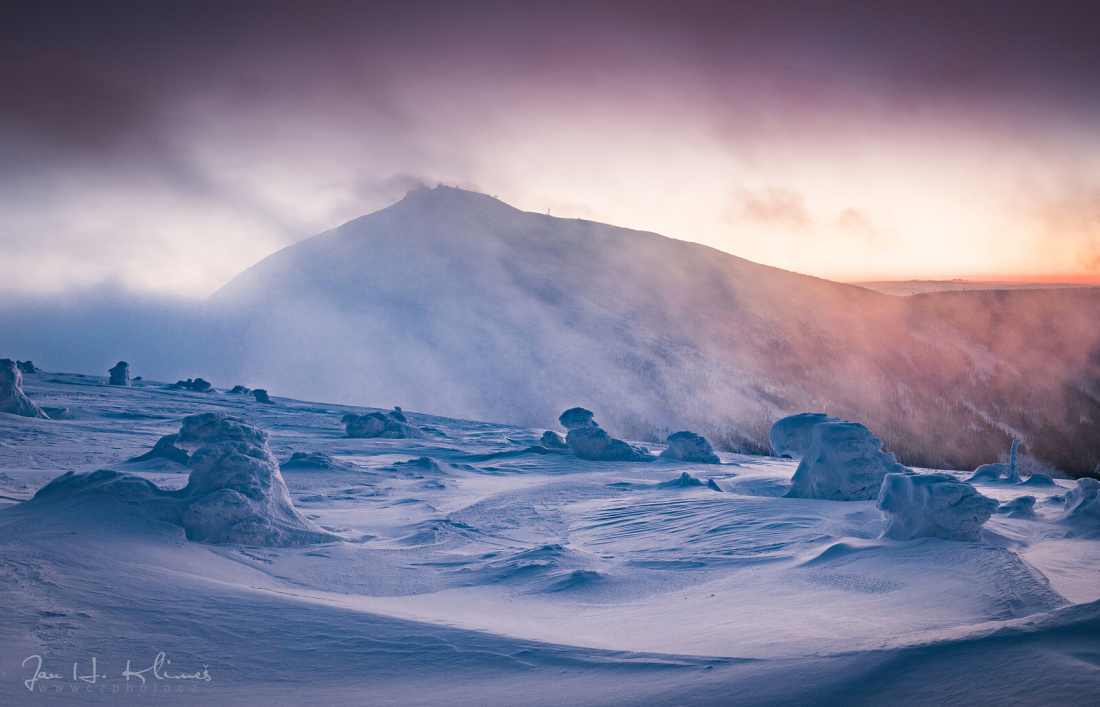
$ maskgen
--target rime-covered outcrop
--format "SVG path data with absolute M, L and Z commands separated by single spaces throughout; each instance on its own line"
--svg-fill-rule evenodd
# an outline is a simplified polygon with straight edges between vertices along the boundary
M 113 368 L 109 369 L 109 384 L 119 386 L 130 386 L 131 380 L 128 363 L 124 361 L 119 361 Z
M 704 437 L 689 431 L 681 431 L 672 434 L 667 439 L 668 447 L 661 453 L 659 457 L 688 462 L 714 464 L 721 464 L 720 459 L 714 452 L 710 444 Z
M 345 415 L 343 419 L 348 437 L 358 438 L 374 438 L 407 439 L 428 438 L 427 434 L 414 426 L 400 420 L 392 413 L 375 412 L 364 415 Z
M 46 413 L 26 396 L 22 389 L 22 373 L 13 360 L 9 359 L 0 359 L 0 412 L 34 418 L 49 419 Z
M 872 500 L 877 497 L 884 478 L 888 473 L 904 473 L 909 470 L 897 463 L 893 454 L 881 451 L 882 442 L 863 425 L 824 417 L 811 427 L 811 441 L 792 479 L 792 486 L 786 497 L 792 497 L 842 501 Z
M 238 419 L 219 413 L 186 416 L 173 445 L 192 452 L 187 462 L 190 474 L 187 486 L 177 491 L 164 491 L 140 477 L 107 470 L 83 474 L 68 473 L 51 481 L 36 494 L 32 502 L 58 502 L 89 496 L 120 502 L 137 514 L 182 526 L 189 540 L 210 543 L 284 547 L 334 541 L 340 538 L 310 522 L 294 508 L 277 462 L 268 446 L 266 433 Z
M 807 453 L 813 441 L 814 428 L 821 423 L 830 422 L 843 422 L 842 420 L 820 413 L 800 413 L 782 418 L 771 426 L 769 433 L 769 442 L 775 452 L 778 456 L 784 456 L 801 459 Z
M 949 474 L 909 474 L 893 473 L 886 476 L 878 497 L 878 508 L 883 511 L 886 520 L 883 536 L 897 540 L 907 540 L 924 537 L 933 537 L 947 540 L 976 541 L 981 540 L 981 527 L 998 507 L 998 502 L 981 494 L 968 483 L 961 482 Z

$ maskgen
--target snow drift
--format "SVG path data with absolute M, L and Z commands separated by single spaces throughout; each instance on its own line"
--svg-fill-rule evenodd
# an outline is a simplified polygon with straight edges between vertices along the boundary
M 90 496 L 110 499 L 132 507 L 138 514 L 182 526 L 189 540 L 206 543 L 285 547 L 333 541 L 339 538 L 309 521 L 294 508 L 277 462 L 267 445 L 267 433 L 221 412 L 186 416 L 174 444 L 193 451 L 187 462 L 190 474 L 187 486 L 178 491 L 164 491 L 141 477 L 108 470 L 101 470 L 85 474 L 67 473 L 55 479 L 37 492 L 31 502 L 43 503 Z
M 49 419 L 45 412 L 25 395 L 22 389 L 22 373 L 16 362 L 10 359 L 0 359 L 0 412 L 35 418 Z
M 979 541 L 982 526 L 998 507 L 998 502 L 981 494 L 968 483 L 961 482 L 949 474 L 931 474 L 919 475 L 903 473 L 891 473 L 885 478 L 878 496 L 878 506 L 885 516 L 884 537 L 899 540 L 929 537 L 961 541 Z
M 1094 522 L 1100 521 L 1100 481 L 1090 478 L 1084 478 L 1077 481 L 1077 486 L 1069 490 L 1065 496 L 1065 519 L 1070 520 L 1086 520 Z
M 884 478 L 888 473 L 907 473 L 907 469 L 896 462 L 894 454 L 881 451 L 883 442 L 862 425 L 820 415 L 796 415 L 799 419 L 789 422 L 790 418 L 778 421 L 772 428 L 779 427 L 778 442 L 783 449 L 800 449 L 804 440 L 808 438 L 810 442 L 792 480 L 792 486 L 786 497 L 792 497 L 844 501 L 872 500 L 877 497 Z

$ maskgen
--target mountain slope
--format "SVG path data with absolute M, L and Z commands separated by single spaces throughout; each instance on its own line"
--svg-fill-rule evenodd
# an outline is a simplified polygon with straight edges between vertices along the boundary
M 1089 352 L 1098 350 L 1098 327 L 1075 326 L 1058 340 L 1062 348 L 1055 360 L 1036 360 L 1024 350 L 970 334 L 964 313 L 976 306 L 983 321 L 1012 318 L 995 312 L 1021 305 L 983 293 L 951 293 L 963 299 L 900 298 L 763 266 L 704 246 L 608 225 L 521 212 L 485 195 L 442 187 L 413 191 L 400 203 L 278 252 L 236 277 L 206 303 L 232 335 L 230 344 L 210 342 L 225 360 L 241 360 L 240 376 L 297 397 L 408 407 L 427 412 L 551 427 L 559 411 L 577 404 L 592 408 L 605 426 L 631 437 L 655 440 L 676 429 L 695 428 L 726 447 L 762 451 L 770 422 L 789 411 L 818 410 L 868 423 L 907 463 L 964 467 L 994 460 L 1015 433 L 1031 447 L 1040 449 L 1045 439 L 1095 435 L 1100 409 L 1086 394 L 1074 422 L 1066 420 L 1065 387 L 1089 374 Z M 1097 321 L 1100 299 L 1092 289 L 1012 293 L 1024 299 L 1044 295 L 1043 307 L 1028 309 L 1049 320 Z M 1100 463 L 1096 442 L 1087 442 L 1058 464 L 1083 472 Z

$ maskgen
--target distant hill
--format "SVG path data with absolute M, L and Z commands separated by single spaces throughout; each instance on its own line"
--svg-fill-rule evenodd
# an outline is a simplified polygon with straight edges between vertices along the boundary
M 1020 283 L 986 282 L 959 280 L 908 280 L 904 281 L 871 281 L 850 283 L 885 294 L 903 296 L 933 292 L 973 290 L 1055 289 L 1093 287 L 1098 286 L 1076 283 Z
M 907 464 L 964 468 L 999 459 L 1017 435 L 1029 453 L 1074 473 L 1092 473 L 1100 461 L 1100 288 L 938 293 L 901 298 L 764 266 L 700 245 L 597 223 L 522 212 L 486 195 L 440 187 L 413 191 L 401 202 L 278 252 L 245 271 L 209 299 L 206 314 L 217 322 L 203 329 L 211 367 L 293 397 L 368 404 L 552 428 L 560 411 L 578 404 L 593 409 L 603 425 L 624 436 L 655 440 L 678 429 L 694 429 L 726 448 L 766 452 L 770 422 L 790 412 L 819 411 L 866 423 Z

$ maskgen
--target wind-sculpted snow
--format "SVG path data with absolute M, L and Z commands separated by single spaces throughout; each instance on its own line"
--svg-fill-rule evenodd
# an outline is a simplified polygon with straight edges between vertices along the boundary
M 897 540 L 908 540 L 925 537 L 962 541 L 980 541 L 981 527 L 999 506 L 995 500 L 982 495 L 967 483 L 961 482 L 949 474 L 929 474 L 921 475 L 892 473 L 887 475 L 878 498 L 878 506 L 884 513 L 886 519 L 883 536 Z
M 45 412 L 25 395 L 22 389 L 22 373 L 13 360 L 7 359 L 0 359 L 0 412 L 34 418 L 49 419 Z
M 786 496 L 841 501 L 871 500 L 877 497 L 884 478 L 888 473 L 903 473 L 909 470 L 897 463 L 893 454 L 881 451 L 882 441 L 876 437 L 863 425 L 819 416 L 811 425 L 806 417 L 792 427 L 798 435 L 787 435 L 787 439 L 800 439 L 808 427 L 811 441 L 792 479 L 792 486 Z
M 1076 486 L 1068 491 L 1065 496 L 1065 511 L 1067 520 L 1084 520 L 1096 523 L 1100 522 L 1100 481 L 1090 478 L 1078 479 Z
M 344 420 L 346 432 L 349 437 L 360 438 L 417 439 L 430 437 L 426 433 L 402 420 L 404 416 L 397 410 L 397 414 L 375 412 L 360 416 L 354 415 L 345 415 Z M 401 420 L 396 415 L 401 415 Z
M 769 433 L 769 441 L 772 448 L 777 455 L 800 459 L 806 455 L 813 441 L 814 431 L 817 425 L 826 422 L 843 422 L 842 420 L 820 413 L 801 413 L 782 418 L 771 426 Z
M 576 407 L 567 410 L 559 416 L 559 423 L 568 430 L 583 428 L 600 427 L 594 420 L 594 413 L 583 408 Z
M 698 434 L 688 431 L 681 431 L 670 435 L 666 440 L 669 446 L 659 455 L 662 457 L 681 461 L 712 464 L 721 464 L 720 460 L 707 440 Z
M 1033 496 L 1028 495 L 1018 497 L 1000 506 L 997 510 L 998 513 L 1004 513 L 1012 517 L 1024 518 L 1025 517 L 1035 517 L 1034 507 L 1037 499 Z
M 164 491 L 143 478 L 108 470 L 79 474 L 69 472 L 46 485 L 33 498 L 40 501 L 61 500 L 88 495 L 112 499 L 131 506 L 137 514 L 182 526 L 189 540 L 207 543 L 284 547 L 334 541 L 338 538 L 309 521 L 294 508 L 277 462 L 268 446 L 266 433 L 244 422 L 221 413 L 205 413 L 186 417 L 174 443 L 180 448 L 194 450 L 187 462 L 190 474 L 187 486 L 178 491 Z
M 566 437 L 566 443 L 573 454 L 579 458 L 588 461 L 649 461 L 655 458 L 648 454 L 644 449 L 633 446 L 622 440 L 613 438 L 605 431 L 598 427 L 577 427 L 569 431 Z
M 156 459 L 166 459 L 181 464 L 186 464 L 189 459 L 188 453 L 183 449 L 176 446 L 179 436 L 178 432 L 173 434 L 163 436 L 154 446 L 152 450 L 136 457 L 129 459 L 127 463 L 132 463 L 148 461 Z

